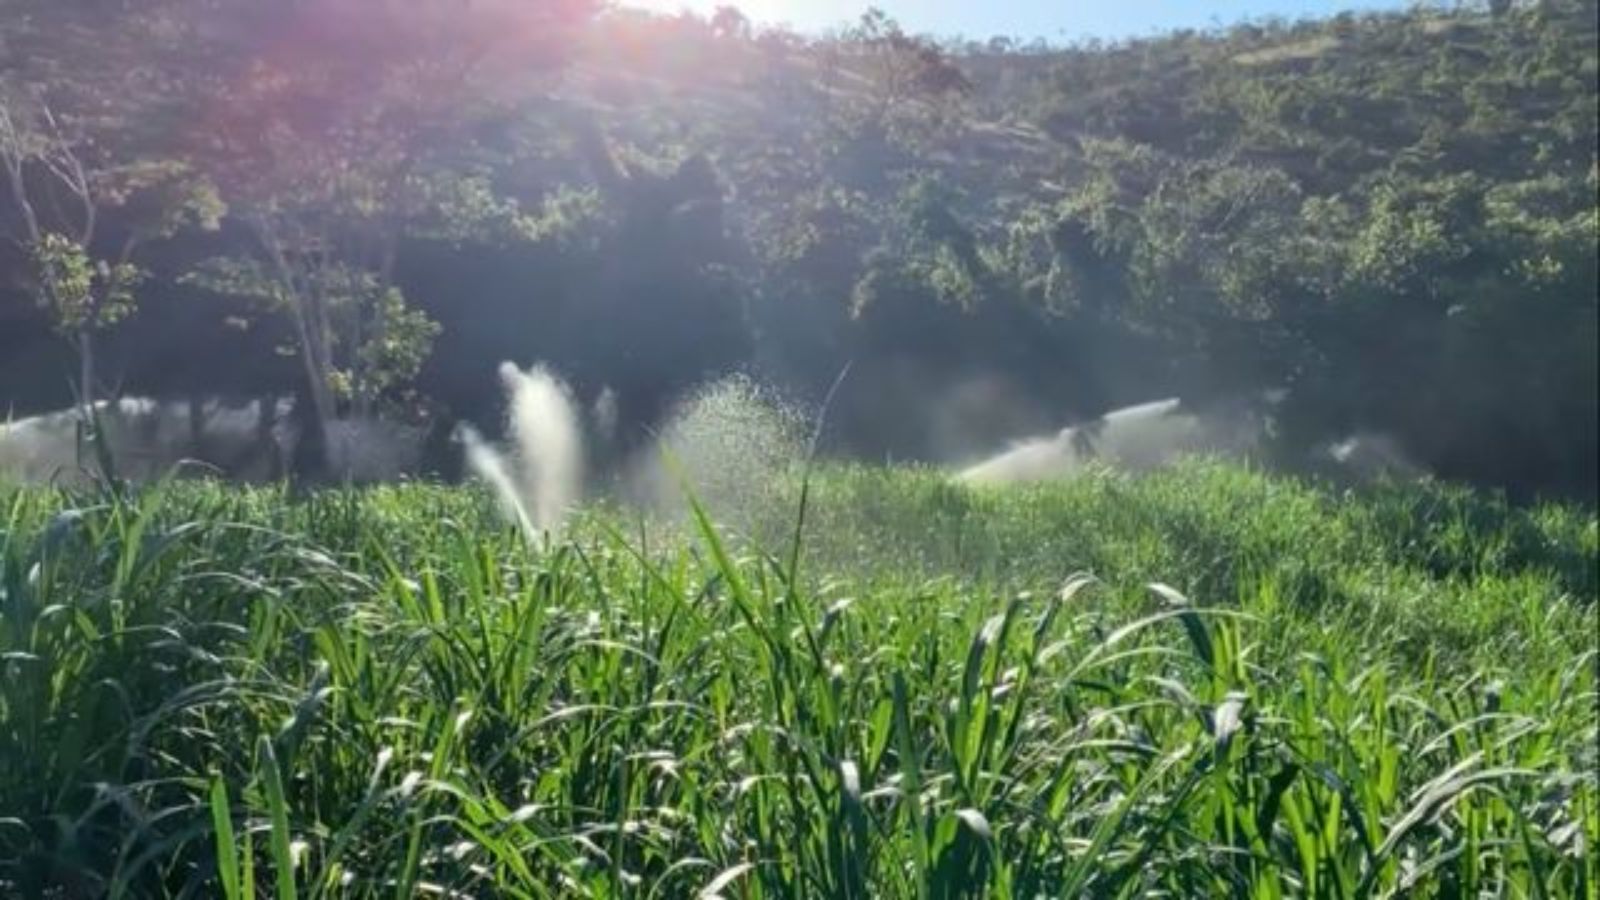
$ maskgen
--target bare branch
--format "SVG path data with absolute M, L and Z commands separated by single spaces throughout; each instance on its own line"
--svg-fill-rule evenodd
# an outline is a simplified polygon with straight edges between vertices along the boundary
M 132 230 L 124 241 L 117 258 L 117 266 L 121 267 L 129 264 L 135 251 L 144 241 L 143 235 L 137 230 Z
M 41 115 L 49 131 L 50 144 L 48 150 L 41 154 L 41 160 L 81 205 L 83 212 L 83 219 L 76 238 L 81 245 L 87 246 L 92 242 L 96 228 L 98 207 L 91 182 L 81 158 L 73 148 L 71 141 L 67 138 L 49 106 L 41 106 Z
M 25 180 L 25 165 L 29 156 L 21 130 L 8 106 L 0 103 L 0 167 L 4 168 L 10 193 L 21 214 L 26 233 L 25 238 L 28 243 L 37 243 L 42 237 L 37 215 L 29 197 Z

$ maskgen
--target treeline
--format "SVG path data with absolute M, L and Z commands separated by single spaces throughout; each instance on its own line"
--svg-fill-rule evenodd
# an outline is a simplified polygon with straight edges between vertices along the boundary
M 951 458 L 1113 407 L 1178 392 L 1197 403 L 1279 385 L 1291 391 L 1283 438 L 1294 445 L 1364 429 L 1392 433 L 1440 474 L 1522 491 L 1594 495 L 1596 446 L 1596 4 L 1590 0 L 1272 22 L 1123 43 L 1062 48 L 926 41 L 875 12 L 826 39 L 755 28 L 731 7 L 708 19 L 602 11 L 581 0 L 385 3 L 374 0 L 141 0 L 113 7 L 88 0 L 0 0 L 0 221 L 11 241 L 0 254 L 0 402 L 22 413 L 71 403 L 74 386 L 163 396 L 296 394 L 323 418 L 364 415 L 493 423 L 498 360 L 551 361 L 590 399 L 612 386 L 624 427 L 642 435 L 688 386 L 721 372 L 745 368 L 819 402 L 848 366 L 830 412 L 829 438 L 840 451 L 898 458 Z

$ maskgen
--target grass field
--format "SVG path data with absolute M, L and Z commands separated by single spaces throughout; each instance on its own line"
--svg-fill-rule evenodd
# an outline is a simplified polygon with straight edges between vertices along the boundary
M 311 497 L 188 483 L 123 496 L 0 489 L 0 895 L 32 897 L 743 897 L 1597 896 L 1596 609 L 1600 532 L 1594 510 L 1553 506 L 1522 510 L 1464 490 L 1413 485 L 1349 493 L 1197 462 L 1141 481 L 1104 474 L 1028 491 L 969 491 L 928 472 L 836 467 L 817 473 L 805 502 L 794 483 L 661 522 L 601 508 L 584 513 L 565 542 L 528 549 L 477 491 L 414 485 Z

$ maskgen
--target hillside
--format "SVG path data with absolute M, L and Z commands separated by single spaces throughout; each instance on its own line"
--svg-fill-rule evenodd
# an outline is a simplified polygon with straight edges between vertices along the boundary
M 8 0 L 4 70 L 18 123 L 52 140 L 14 143 L 28 193 L 63 192 L 40 145 L 81 151 L 101 227 L 80 241 L 71 205 L 41 204 L 85 261 L 117 261 L 132 235 L 137 288 L 107 307 L 113 284 L 91 285 L 89 320 L 50 301 L 52 270 L 21 243 L 1 260 L 0 402 L 22 413 L 68 404 L 82 346 L 98 346 L 97 391 L 302 393 L 327 417 L 376 411 L 409 419 L 492 421 L 492 361 L 545 359 L 570 374 L 587 400 L 609 384 L 641 435 L 695 382 L 743 368 L 815 402 L 850 367 L 835 407 L 834 452 L 942 461 L 1126 404 L 1179 393 L 1199 403 L 1281 385 L 1294 397 L 1284 439 L 1302 445 L 1362 430 L 1391 434 L 1440 475 L 1529 494 L 1594 495 L 1596 442 L 1596 6 L 1589 0 L 1552 0 L 1493 14 L 1467 7 L 1255 24 L 1113 44 L 1055 47 L 927 42 L 878 15 L 825 39 L 754 29 L 736 16 L 656 18 L 555 4 L 532 20 L 389 10 L 364 32 L 339 17 L 363 0 L 324 0 L 292 13 L 241 1 L 149 0 L 106 18 L 81 5 Z M 175 367 L 166 362 L 181 345 L 216 348 Z M 59 110 L 59 134 L 41 125 L 37 103 Z M 327 14 L 315 42 L 303 18 Z M 325 301 L 351 313 L 311 315 Z

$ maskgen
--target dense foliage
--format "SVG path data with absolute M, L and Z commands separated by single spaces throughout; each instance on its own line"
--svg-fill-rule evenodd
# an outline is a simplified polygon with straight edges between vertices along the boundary
M 74 383 L 156 394 L 295 392 L 322 413 L 493 420 L 492 368 L 499 359 L 546 360 L 573 376 L 586 399 L 614 386 L 625 424 L 651 426 L 689 384 L 741 366 L 818 399 L 852 361 L 829 431 L 845 450 L 903 458 L 953 458 L 1117 405 L 1181 391 L 1196 401 L 1276 385 L 1293 389 L 1286 435 L 1299 442 L 1364 429 L 1393 433 L 1441 474 L 1514 489 L 1594 495 L 1597 452 L 1596 3 L 1573 0 L 1274 21 L 1104 45 L 934 44 L 876 14 L 820 39 L 756 29 L 730 8 L 709 20 L 598 11 L 586 2 L 459 3 L 4 0 L 0 8 L 0 159 L 7 164 L 0 216 L 15 244 L 0 251 L 0 400 L 21 413 L 69 403 Z
M 498 524 L 489 498 L 455 488 L 408 486 L 287 501 L 280 491 L 191 483 L 100 496 L 0 488 L 0 893 L 22 896 L 408 897 L 446 892 L 485 897 L 1594 896 L 1600 819 L 1596 774 L 1595 515 L 1559 505 L 1520 509 L 1465 491 L 1419 486 L 1348 495 L 1213 464 L 1135 480 L 1107 475 L 1031 491 L 968 491 L 933 473 L 860 467 L 819 472 L 804 505 L 791 481 L 753 505 L 718 507 L 773 537 L 765 546 L 726 534 L 708 519 L 641 522 L 596 509 L 567 541 L 531 549 Z

